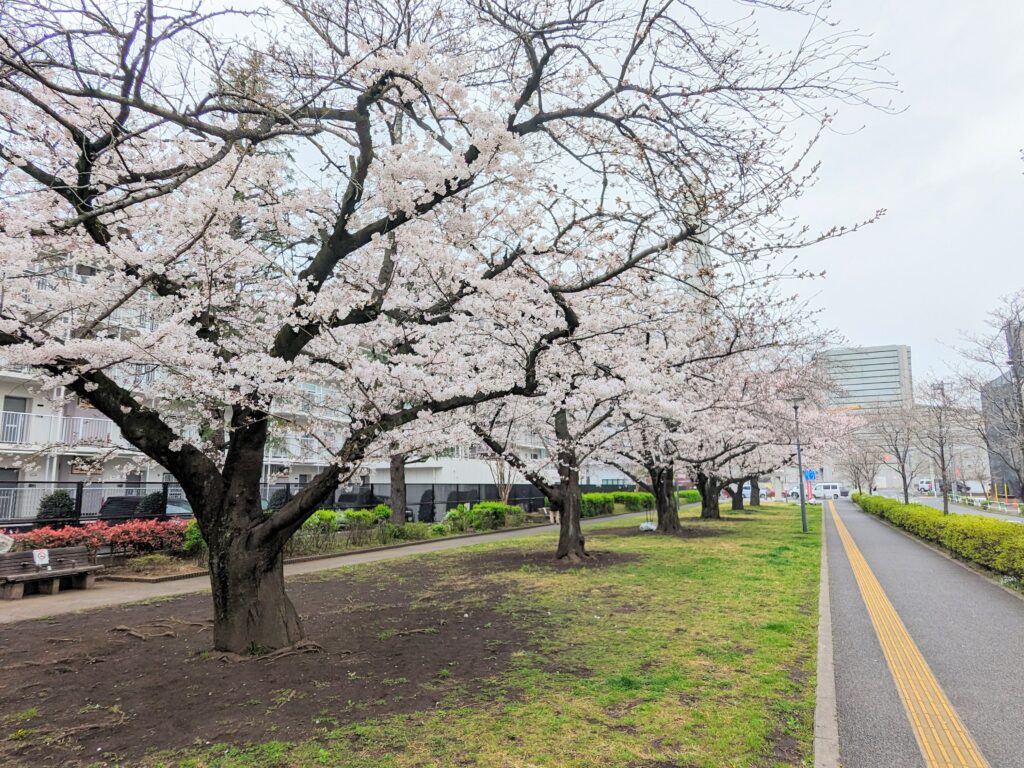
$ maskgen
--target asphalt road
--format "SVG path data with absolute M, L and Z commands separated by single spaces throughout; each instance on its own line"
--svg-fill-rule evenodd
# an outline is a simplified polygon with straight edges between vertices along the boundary
M 835 502 L 838 513 L 949 700 L 992 768 L 1024 768 L 1024 731 L 1021 727 L 1021 705 L 1024 695 L 1024 600 L 863 512 L 845 498 Z M 825 516 L 828 545 L 841 763 L 846 768 L 922 768 L 926 766 L 833 520 L 827 510 Z

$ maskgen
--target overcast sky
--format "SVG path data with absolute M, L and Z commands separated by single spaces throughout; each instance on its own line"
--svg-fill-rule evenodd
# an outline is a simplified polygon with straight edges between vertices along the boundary
M 1024 49 L 1024 0 L 981 0 L 971 3 L 943 0 L 834 0 L 832 17 L 873 36 L 872 48 L 890 53 L 886 63 L 899 81 L 901 93 L 895 96 L 907 109 L 894 116 L 866 111 L 847 112 L 840 124 L 846 128 L 865 127 L 854 135 L 832 135 L 820 146 L 821 181 L 801 208 L 809 223 L 846 223 L 869 215 L 876 208 L 888 209 L 883 219 L 860 232 L 810 249 L 801 257 L 805 267 L 828 270 L 826 279 L 805 286 L 803 293 L 824 309 L 823 322 L 843 334 L 852 345 L 910 344 L 916 382 L 931 370 L 941 375 L 954 357 L 961 330 L 982 330 L 989 310 L 1000 295 L 1024 287 L 1024 255 L 1020 244 L 1024 210 Z

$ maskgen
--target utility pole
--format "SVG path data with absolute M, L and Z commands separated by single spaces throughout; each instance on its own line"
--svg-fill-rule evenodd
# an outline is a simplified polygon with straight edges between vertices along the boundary
M 798 483 L 800 499 L 802 533 L 808 533 L 808 524 L 806 508 L 805 489 L 805 482 L 802 461 L 802 457 L 799 430 L 799 406 L 804 398 L 794 398 L 792 401 L 794 411 L 795 423 L 795 430 L 798 466 Z

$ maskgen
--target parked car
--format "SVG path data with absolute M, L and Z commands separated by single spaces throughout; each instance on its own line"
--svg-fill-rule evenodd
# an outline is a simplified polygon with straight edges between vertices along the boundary
M 814 497 L 837 499 L 841 496 L 841 487 L 839 483 L 829 482 L 814 484 L 812 493 Z
M 166 514 L 171 517 L 189 517 L 193 516 L 193 511 L 189 502 L 184 499 L 172 499 L 168 498 L 166 508 Z
M 934 483 L 932 479 L 920 479 L 917 483 L 917 489 L 919 493 L 931 493 L 934 487 Z
M 786 493 L 786 497 L 793 499 L 799 499 L 800 495 L 800 490 L 799 486 L 792 486 Z
M 743 488 L 743 495 L 744 499 L 749 500 L 751 497 L 751 487 L 749 483 L 746 483 Z M 759 487 L 759 500 L 766 500 L 768 497 L 768 492 L 764 487 Z
M 162 502 L 162 495 L 158 492 L 142 496 L 138 495 L 113 496 L 107 497 L 100 506 L 97 516 L 99 520 L 114 524 L 134 519 L 152 519 L 163 518 L 165 511 Z

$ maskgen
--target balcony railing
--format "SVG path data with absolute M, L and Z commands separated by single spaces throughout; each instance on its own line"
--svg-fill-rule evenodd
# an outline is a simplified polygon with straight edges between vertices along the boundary
M 105 418 L 71 417 L 62 415 L 23 413 L 0 411 L 0 445 L 13 445 L 38 446 L 57 444 L 84 446 L 131 448 L 114 423 Z
M 112 448 L 136 450 L 123 436 L 117 426 L 107 418 L 98 418 L 0 411 L 0 448 L 15 446 L 65 446 L 77 448 Z M 331 454 L 314 437 L 293 433 L 289 433 L 272 438 L 265 451 L 267 459 L 291 462 L 323 463 L 329 460 Z M 184 430 L 185 439 L 195 440 L 198 433 L 194 430 Z

